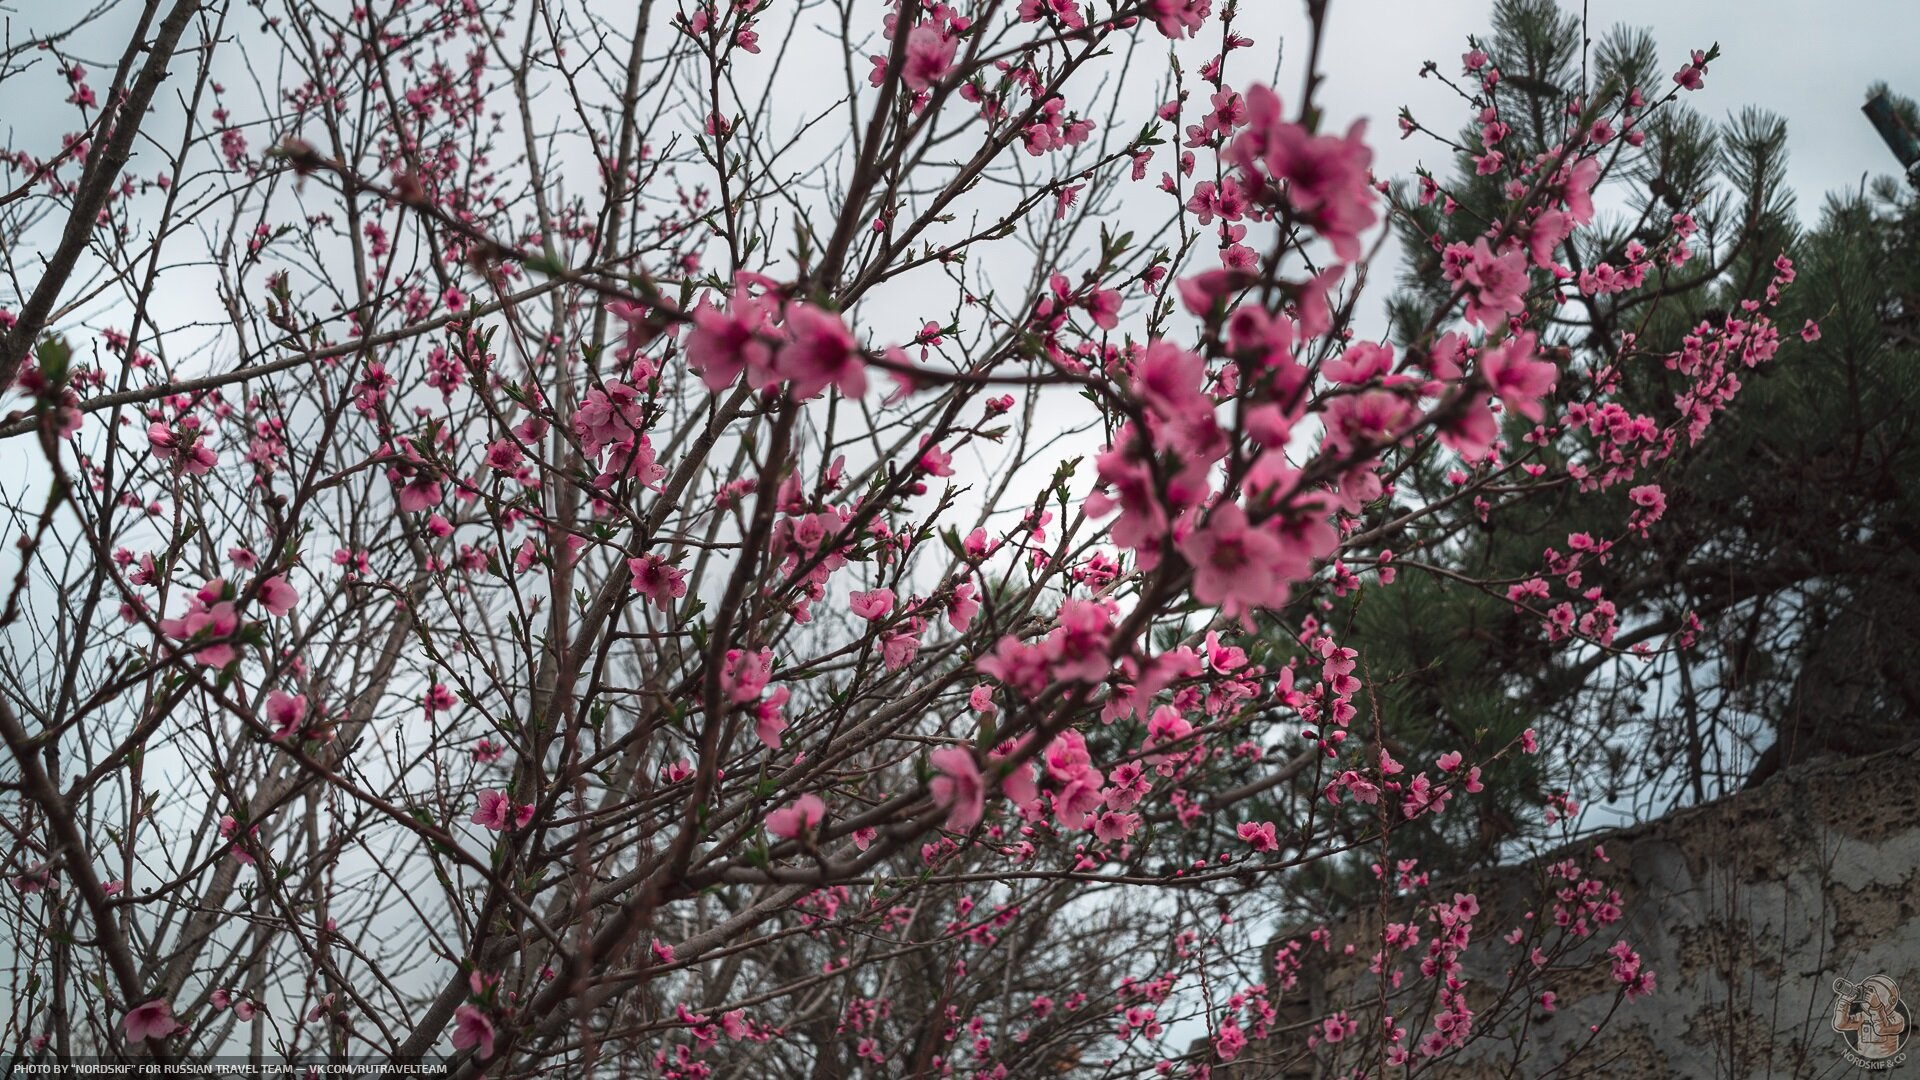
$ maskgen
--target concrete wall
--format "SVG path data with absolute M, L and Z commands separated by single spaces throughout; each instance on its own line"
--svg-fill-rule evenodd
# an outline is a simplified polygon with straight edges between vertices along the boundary
M 1920 1076 L 1920 1030 L 1911 1031 L 1903 1049 L 1907 1060 L 1882 1073 L 1848 1062 L 1844 1037 L 1833 1029 L 1834 979 L 1888 975 L 1906 995 L 1916 1029 L 1920 1029 L 1920 744 L 1870 757 L 1809 762 L 1747 792 L 1600 838 L 1612 860 L 1606 875 L 1623 894 L 1628 918 L 1596 941 L 1599 948 L 1626 937 L 1659 976 L 1656 996 L 1619 1009 L 1597 1040 L 1565 1072 L 1552 1070 L 1614 1008 L 1617 987 L 1597 963 L 1590 978 L 1568 978 L 1558 989 L 1561 1007 L 1552 1017 L 1533 1010 L 1536 1035 L 1523 1056 L 1489 1038 L 1427 1075 L 1458 1078 L 1584 1076 L 1749 1080 L 1810 1077 Z M 1307 980 L 1281 1003 L 1284 1018 L 1306 1022 L 1365 992 L 1364 973 L 1334 967 Z M 1216 1077 L 1313 1077 L 1316 1065 L 1302 1058 L 1303 1032 L 1296 1028 Z M 1523 866 L 1474 881 L 1484 907 L 1507 914 L 1536 902 L 1531 873 Z M 1478 986 L 1504 983 L 1498 958 L 1469 954 L 1466 967 Z M 1358 919 L 1340 936 L 1364 938 L 1375 931 Z

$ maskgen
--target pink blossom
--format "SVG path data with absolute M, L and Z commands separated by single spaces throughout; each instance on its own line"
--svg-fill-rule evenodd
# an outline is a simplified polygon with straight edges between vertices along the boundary
M 1033 766 L 1029 761 L 1008 767 L 1007 761 L 1015 755 L 1020 744 L 1010 740 L 997 747 L 989 756 L 989 763 L 995 767 L 1005 770 L 1000 781 L 1001 790 L 1016 806 L 1023 809 L 1036 803 L 1039 797 L 1039 790 L 1035 779 Z
M 1155 490 L 1152 467 L 1128 443 L 1135 434 L 1131 423 L 1120 432 L 1119 442 L 1095 458 L 1102 488 L 1087 496 L 1085 506 L 1089 517 L 1099 518 L 1117 510 L 1121 513 L 1110 529 L 1111 540 L 1119 546 L 1145 552 L 1155 549 L 1168 528 L 1167 512 Z
M 1067 28 L 1076 29 L 1085 28 L 1085 20 L 1075 0 L 1020 0 L 1018 15 L 1023 22 L 1039 21 L 1048 16 L 1057 19 Z
M 1217 1055 L 1222 1062 L 1231 1062 L 1243 1051 L 1248 1041 L 1244 1032 L 1231 1018 L 1221 1024 L 1215 1035 L 1213 1043 Z
M 1346 1013 L 1341 1012 L 1324 1020 L 1319 1027 L 1323 1039 L 1330 1044 L 1339 1044 L 1350 1034 L 1357 1030 L 1358 1024 L 1349 1018 Z
M 175 1033 L 181 1026 L 172 1015 L 170 1003 L 164 999 L 153 999 L 133 1008 L 124 1015 L 122 1022 L 129 1043 L 137 1043 L 150 1039 L 163 1039 Z
M 790 339 L 780 349 L 774 360 L 775 369 L 790 382 L 795 399 L 806 400 L 816 396 L 831 384 L 851 399 L 863 396 L 866 388 L 865 360 L 858 353 L 855 340 L 839 316 L 805 303 L 793 303 L 787 309 L 785 323 Z
M 1157 340 L 1150 343 L 1138 359 L 1132 371 L 1133 387 L 1144 403 L 1160 417 L 1177 422 L 1201 418 L 1212 419 L 1214 406 L 1201 387 L 1206 369 L 1204 359 L 1170 342 Z
M 748 652 L 735 649 L 727 652 L 722 668 L 721 683 L 728 693 L 729 701 L 735 704 L 750 702 L 758 698 L 770 679 L 774 654 L 769 648 Z
M 729 386 L 745 372 L 750 386 L 758 390 L 774 384 L 778 378 L 774 370 L 773 347 L 766 338 L 776 309 L 773 299 L 752 294 L 752 286 L 772 283 L 751 274 L 739 277 L 726 310 L 721 310 L 706 302 L 696 306 L 691 316 L 694 328 L 687 338 L 686 353 L 689 367 L 701 376 L 708 389 L 717 392 Z
M 11 879 L 13 885 L 20 893 L 32 895 L 44 892 L 52 885 L 52 869 L 43 861 L 36 861 L 25 868 L 23 872 Z
M 980 821 L 983 811 L 985 788 L 980 772 L 971 752 L 962 747 L 950 747 L 934 751 L 929 756 L 929 763 L 940 773 L 930 781 L 929 787 L 937 805 L 949 811 L 944 827 L 956 831 L 967 831 Z
M 781 838 L 794 839 L 813 832 L 824 818 L 825 804 L 817 795 L 804 794 L 788 806 L 772 811 L 767 815 L 765 824 L 768 832 Z
M 909 33 L 906 44 L 906 55 L 901 77 L 908 87 L 917 93 L 924 91 L 945 77 L 954 61 L 958 43 L 957 39 L 935 24 L 927 22 L 916 27 Z
M 655 606 L 665 610 L 671 610 L 673 600 L 686 596 L 685 572 L 669 563 L 664 557 L 650 554 L 642 557 L 627 560 L 633 588 Z
M 536 809 L 533 804 L 516 804 L 503 792 L 497 789 L 486 789 L 479 792 L 477 808 L 469 820 L 493 831 L 502 831 L 525 828 L 531 821 Z
M 181 418 L 174 429 L 159 421 L 150 424 L 147 433 L 149 443 L 157 456 L 188 475 L 206 475 L 218 464 L 218 457 L 209 445 L 197 419 L 190 416 Z
M 1593 220 L 1594 214 L 1591 192 L 1598 180 L 1601 167 L 1597 158 L 1585 157 L 1575 162 L 1569 171 L 1566 185 L 1562 194 L 1562 199 L 1573 222 L 1578 225 L 1587 225 Z
M 1177 40 L 1182 36 L 1197 36 L 1211 10 L 1211 0 L 1150 0 L 1149 13 L 1160 33 L 1168 38 Z
M 1091 827 L 1093 814 L 1102 808 L 1104 801 L 1098 770 L 1090 769 L 1058 789 L 1048 794 L 1056 821 L 1062 829 L 1077 830 Z
M 1092 829 L 1096 837 L 1103 842 L 1113 842 L 1128 839 L 1139 826 L 1141 818 L 1136 814 L 1109 809 L 1094 817 Z
M 308 699 L 303 695 L 295 695 L 276 690 L 269 693 L 266 710 L 268 719 L 274 728 L 271 738 L 277 741 L 284 740 L 300 733 L 308 711 Z
M 1269 821 L 1260 823 L 1246 822 L 1238 826 L 1236 832 L 1240 839 L 1247 843 L 1257 852 L 1265 852 L 1277 849 L 1278 845 L 1275 824 Z
M 969 707 L 975 711 L 985 713 L 993 713 L 997 709 L 992 697 L 993 689 L 991 685 L 982 683 L 973 687 L 969 693 Z
M 586 457 L 596 459 L 608 447 L 633 444 L 634 439 L 644 431 L 644 407 L 639 391 L 623 382 L 615 381 L 588 390 L 574 414 L 572 426 Z
M 1629 499 L 1651 519 L 1656 519 L 1664 513 L 1666 502 L 1663 491 L 1659 485 L 1650 484 L 1632 487 L 1628 493 Z
M 443 498 L 441 486 L 432 476 L 424 473 L 415 473 L 401 486 L 397 499 L 398 508 L 404 513 L 418 512 L 439 504 Z
M 1096 289 L 1090 291 L 1086 298 L 1086 304 L 1089 315 L 1096 325 L 1104 329 L 1112 330 L 1117 328 L 1122 300 L 1120 291 L 1112 289 Z
M 1370 453 L 1400 441 L 1418 416 L 1415 406 L 1399 392 L 1381 389 L 1337 397 L 1326 408 L 1323 419 L 1325 429 L 1324 444 L 1330 451 L 1342 455 Z
M 478 1006 L 464 1003 L 455 1010 L 454 1029 L 451 1039 L 453 1047 L 457 1050 L 475 1049 L 476 1057 L 480 1060 L 488 1060 L 494 1055 L 496 1031 L 492 1021 Z
M 1262 162 L 1275 181 L 1284 182 L 1287 202 L 1307 219 L 1332 246 L 1338 259 L 1348 263 L 1360 258 L 1359 235 L 1378 220 L 1372 205 L 1377 194 L 1369 181 L 1372 152 L 1364 142 L 1365 120 L 1354 121 L 1345 136 L 1317 135 L 1283 118 L 1279 97 L 1268 87 L 1255 85 L 1246 94 L 1248 126 L 1231 147 L 1231 157 L 1249 171 L 1256 161 Z
M 1073 681 L 1094 682 L 1104 679 L 1111 670 L 1108 647 L 1114 612 L 1109 603 L 1074 599 L 1063 602 L 1057 617 L 1058 625 L 1048 636 L 1041 649 L 1050 663 L 1052 679 L 1064 682 Z
M 1192 530 L 1177 546 L 1193 568 L 1192 594 L 1202 603 L 1218 606 L 1231 619 L 1259 607 L 1275 607 L 1285 602 L 1289 584 L 1280 573 L 1283 553 L 1280 541 L 1263 529 L 1250 525 L 1239 505 L 1228 502 L 1215 507 L 1203 525 Z
M 948 624 L 957 632 L 966 633 L 981 605 L 975 595 L 976 589 L 971 582 L 964 582 L 955 587 L 953 595 L 948 607 Z
M 510 473 L 514 472 L 520 467 L 524 457 L 522 449 L 518 443 L 511 439 L 500 439 L 489 444 L 485 456 L 486 463 L 495 471 Z
M 1149 718 L 1143 748 L 1154 748 L 1186 743 L 1193 732 L 1193 726 L 1177 708 L 1171 705 L 1161 705 L 1155 709 Z M 1149 763 L 1162 764 L 1169 760 L 1170 755 L 1165 753 L 1148 753 L 1145 758 Z M 1188 747 L 1183 747 L 1180 753 L 1184 754 Z
M 1206 317 L 1228 301 L 1233 294 L 1246 287 L 1251 282 L 1248 276 L 1223 268 L 1215 268 L 1177 279 L 1175 285 L 1187 310 L 1197 316 Z M 1178 350 L 1176 346 L 1168 344 L 1166 348 Z M 1204 363 L 1200 362 L 1199 369 L 1204 373 Z
M 1055 220 L 1065 220 L 1068 211 L 1076 201 L 1079 193 L 1085 185 L 1068 185 L 1058 190 L 1056 194 L 1056 205 Z
M 1694 50 L 1691 54 L 1690 62 L 1673 75 L 1673 82 L 1690 91 L 1700 90 L 1703 85 L 1702 77 L 1706 72 L 1705 54 L 1699 50 Z
M 1151 781 L 1147 778 L 1145 770 L 1140 762 L 1127 762 L 1115 767 L 1108 776 L 1110 783 L 1106 796 L 1106 803 L 1112 810 L 1126 811 L 1133 807 L 1151 791 Z
M 866 592 L 855 592 L 849 595 L 850 608 L 857 616 L 870 621 L 881 619 L 892 609 L 896 598 L 891 589 L 881 588 Z
M 1502 255 L 1494 255 L 1484 237 L 1480 237 L 1466 252 L 1467 256 L 1458 273 L 1458 278 L 1468 286 L 1465 316 L 1467 320 L 1490 330 L 1502 327 L 1506 316 L 1517 313 L 1524 308 L 1524 294 L 1528 286 L 1525 251 L 1516 247 Z
M 921 455 L 917 465 L 920 470 L 930 476 L 937 477 L 950 477 L 954 475 L 951 454 L 936 445 L 929 445 L 929 440 L 923 436 Z
M 1538 215 L 1534 220 L 1527 234 L 1527 248 L 1534 265 L 1542 269 L 1554 270 L 1559 276 L 1569 272 L 1555 262 L 1554 256 L 1561 244 L 1569 238 L 1574 227 L 1574 220 L 1571 214 L 1557 210 L 1547 210 Z
M 1327 378 L 1352 386 L 1363 385 L 1390 374 L 1393 368 L 1394 352 L 1392 345 L 1361 341 L 1349 346 L 1346 351 L 1337 357 L 1322 364 L 1321 371 Z
M 1508 407 L 1531 420 L 1538 420 L 1544 415 L 1538 399 L 1553 390 L 1559 371 L 1552 363 L 1534 358 L 1535 336 L 1531 331 L 1514 335 L 1496 346 L 1483 350 L 1480 359 L 1480 373 L 1496 396 Z
M 298 594 L 286 581 L 283 575 L 276 575 L 263 580 L 259 587 L 258 598 L 273 617 L 285 617 L 297 603 Z
M 915 634 L 906 632 L 898 632 L 885 635 L 880 642 L 883 662 L 888 671 L 898 671 L 908 666 L 917 654 L 919 646 L 919 639 Z
M 228 638 L 237 633 L 240 623 L 233 602 L 217 599 L 222 593 L 216 580 L 190 600 L 189 610 L 180 618 L 160 620 L 161 632 L 181 642 Z M 196 663 L 217 668 L 223 667 L 237 659 L 239 652 L 232 643 L 222 641 L 196 649 L 192 654 Z
M 786 687 L 778 687 L 753 706 L 756 737 L 769 748 L 777 750 L 782 746 L 783 733 L 789 726 L 782 710 L 791 693 Z
M 1079 732 L 1070 728 L 1057 734 L 1042 754 L 1042 762 L 1049 776 L 1056 781 L 1067 782 L 1079 779 L 1093 768 L 1084 738 Z

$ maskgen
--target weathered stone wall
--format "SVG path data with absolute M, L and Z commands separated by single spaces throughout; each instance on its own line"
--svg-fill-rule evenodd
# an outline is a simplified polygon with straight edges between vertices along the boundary
M 1615 1006 L 1617 988 L 1603 969 L 1558 987 L 1560 1009 L 1550 1016 L 1534 1009 L 1532 1048 L 1516 1066 L 1516 1053 L 1491 1039 L 1474 1045 L 1435 1074 L 1456 1078 L 1582 1076 L 1747 1080 L 1855 1076 L 1920 1077 L 1920 1030 L 1908 1034 L 1903 1061 L 1885 1072 L 1864 1070 L 1844 1056 L 1849 1046 L 1832 1026 L 1836 976 L 1852 981 L 1883 974 L 1907 994 L 1915 1029 L 1920 1028 L 1920 744 L 1870 757 L 1810 762 L 1756 789 L 1600 838 L 1612 860 L 1607 877 L 1623 892 L 1628 918 L 1605 937 L 1630 939 L 1659 978 L 1655 997 L 1621 1008 L 1569 1070 L 1551 1071 Z M 1287 1017 L 1314 1017 L 1358 986 L 1357 973 L 1332 970 L 1312 980 L 1282 1006 Z M 1532 904 L 1534 875 L 1524 866 L 1472 882 L 1484 905 L 1494 910 Z M 1231 1077 L 1314 1076 L 1313 1064 L 1270 1045 L 1269 1063 L 1294 1058 L 1292 1065 L 1231 1069 Z M 1504 982 L 1501 970 L 1475 970 L 1471 952 L 1466 969 L 1482 985 Z M 1343 936 L 1366 938 L 1373 929 L 1356 921 Z

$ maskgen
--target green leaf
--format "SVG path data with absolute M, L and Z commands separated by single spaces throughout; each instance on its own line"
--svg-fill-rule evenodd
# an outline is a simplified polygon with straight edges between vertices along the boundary
M 68 379 L 72 350 L 63 337 L 56 335 L 49 335 L 40 342 L 35 351 L 36 361 L 39 370 L 51 386 L 56 388 L 64 385 Z

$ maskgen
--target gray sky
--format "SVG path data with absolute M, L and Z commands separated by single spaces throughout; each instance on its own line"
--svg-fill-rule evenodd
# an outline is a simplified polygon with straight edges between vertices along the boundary
M 1868 83 L 1882 79 L 1909 96 L 1920 95 L 1920 3 L 1915 0 L 1834 0 L 1828 3 L 1763 0 L 1562 0 L 1561 9 L 1576 13 L 1584 7 L 1595 36 L 1619 24 L 1651 29 L 1667 75 L 1681 67 L 1691 49 L 1721 44 L 1722 56 L 1710 66 L 1703 90 L 1684 95 L 1687 104 L 1717 120 L 1752 104 L 1784 116 L 1789 128 L 1789 187 L 1795 192 L 1803 221 L 1813 222 L 1828 190 L 1857 187 L 1863 173 L 1895 173 L 1898 166 L 1860 110 Z M 1369 115 L 1380 175 L 1403 174 L 1424 157 L 1430 165 L 1443 164 L 1443 155 L 1429 142 L 1398 142 L 1392 121 L 1403 103 L 1445 132 L 1456 128 L 1462 115 L 1456 99 L 1435 81 L 1415 77 L 1422 61 L 1432 59 L 1454 75 L 1468 33 L 1486 34 L 1491 3 L 1438 0 L 1334 0 L 1324 72 L 1330 119 L 1344 124 L 1348 116 Z M 1292 49 L 1305 47 L 1304 4 L 1284 0 L 1247 0 L 1247 24 L 1280 28 Z M 1297 94 L 1297 66 L 1280 84 L 1287 95 Z
M 1649 28 L 1658 44 L 1663 74 L 1680 68 L 1690 50 L 1720 43 L 1723 55 L 1710 68 L 1703 91 L 1682 95 L 1685 103 L 1717 121 L 1752 104 L 1784 116 L 1789 128 L 1789 184 L 1804 222 L 1813 223 L 1828 191 L 1859 186 L 1863 175 L 1895 172 L 1896 164 L 1860 110 L 1867 83 L 1884 78 L 1897 90 L 1920 97 L 1920 0 L 1837 0 L 1824 4 L 1777 0 L 1560 0 L 1563 11 L 1585 12 L 1596 36 L 1619 24 Z M 1439 131 L 1455 132 L 1468 117 L 1462 103 L 1437 80 L 1417 77 L 1422 62 L 1433 59 L 1447 75 L 1457 75 L 1469 33 L 1487 34 L 1492 0 L 1333 0 L 1322 69 L 1328 122 L 1342 131 L 1355 117 L 1367 117 L 1378 176 L 1405 177 L 1422 162 L 1443 172 L 1449 164 L 1445 149 L 1422 137 L 1401 141 L 1393 122 L 1402 104 Z M 1288 103 L 1297 99 L 1307 40 L 1306 5 L 1298 0 L 1242 0 L 1238 29 L 1256 39 L 1256 48 L 1235 55 L 1228 77 L 1237 88 L 1268 78 L 1276 46 L 1285 51 L 1277 88 Z M 69 110 L 0 111 L 0 128 L 15 146 L 41 153 L 73 125 Z M 125 5 L 73 43 L 78 54 L 109 66 L 136 5 Z M 65 22 L 44 1 L 0 2 L 0 12 L 37 27 Z M 248 80 L 231 56 L 220 76 L 241 89 Z M 1149 31 L 1149 57 L 1166 44 Z M 17 306 L 18 299 L 0 291 L 0 305 Z M 1375 287 L 1373 302 L 1382 302 L 1389 290 Z M 1164 154 L 1155 161 L 1153 176 L 1168 164 Z M 746 61 L 741 72 L 750 79 L 754 65 Z M 141 154 L 133 169 L 145 176 Z

